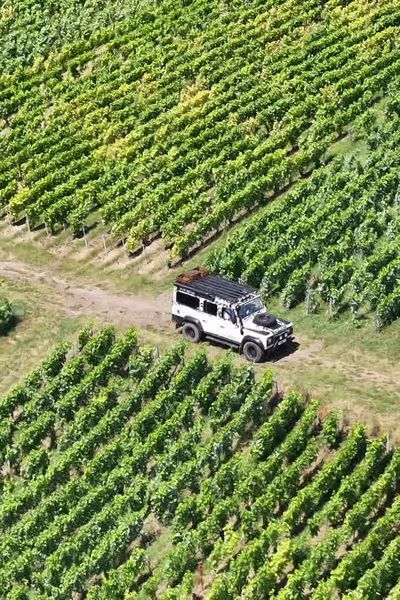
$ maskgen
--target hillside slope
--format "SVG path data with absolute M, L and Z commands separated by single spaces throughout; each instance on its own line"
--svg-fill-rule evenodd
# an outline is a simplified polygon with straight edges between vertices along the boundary
M 77 235 L 100 218 L 105 221 L 116 239 L 127 238 L 129 251 L 134 251 L 160 233 L 173 256 L 184 256 L 216 230 L 265 201 L 318 163 L 332 143 L 396 80 L 400 69 L 400 56 L 396 42 L 399 31 L 399 8 L 393 0 L 376 3 L 311 0 L 300 3 L 290 0 L 221 3 L 215 0 L 163 1 L 156 6 L 124 19 L 114 27 L 96 29 L 87 39 L 67 44 L 59 51 L 45 52 L 30 66 L 0 77 L 1 156 L 0 205 L 16 219 L 26 215 L 31 227 L 44 224 L 52 231 L 67 223 Z M 24 18 L 15 22 L 16 37 L 24 28 Z
M 294 392 L 280 397 L 270 370 L 255 384 L 252 368 L 234 368 L 228 355 L 211 365 L 202 351 L 188 359 L 179 345 L 157 359 L 149 348 L 139 348 L 134 330 L 117 340 L 111 327 L 96 333 L 87 328 L 81 331 L 78 345 L 61 344 L 22 383 L 0 399 L 2 476 L 0 502 L 0 522 L 2 530 L 0 580 L 4 598 L 82 598 L 95 599 L 146 598 L 183 599 L 195 592 L 196 597 L 216 600 L 242 598 L 327 599 L 338 593 L 349 600 L 382 598 L 397 584 L 400 516 L 400 453 L 389 448 L 386 436 L 370 441 L 362 424 L 344 432 L 339 414 L 320 412 L 316 402 L 307 402 Z

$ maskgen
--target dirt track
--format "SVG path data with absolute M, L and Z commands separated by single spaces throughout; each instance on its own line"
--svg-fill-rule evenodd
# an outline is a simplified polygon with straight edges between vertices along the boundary
M 171 330 L 170 311 L 170 293 L 165 293 L 155 297 L 129 293 L 115 293 L 97 285 L 79 284 L 65 277 L 59 277 L 46 270 L 41 270 L 17 260 L 0 261 L 0 276 L 19 281 L 25 281 L 30 284 L 35 283 L 43 286 L 43 306 L 51 305 L 67 316 L 76 317 L 86 316 L 90 319 L 94 318 L 106 323 L 136 326 L 138 329 L 155 328 L 165 333 Z M 273 357 L 271 361 L 275 369 L 288 363 L 292 365 L 300 364 L 305 367 L 318 366 L 345 374 L 355 381 L 368 381 L 370 384 L 388 388 L 388 392 L 398 388 L 397 382 L 392 369 L 386 372 L 380 368 L 353 364 L 349 355 L 335 358 L 327 351 L 322 340 L 312 340 L 297 332 L 296 337 L 298 348 L 295 352 L 286 353 L 284 349 Z
M 397 368 L 389 358 L 378 359 L 374 354 L 343 348 L 338 352 L 336 345 L 327 345 L 324 340 L 309 337 L 303 332 L 296 332 L 296 339 L 300 344 L 295 352 L 275 356 L 267 365 L 273 368 L 283 389 L 297 388 L 307 394 L 312 381 L 312 395 L 324 399 L 333 399 L 334 405 L 346 409 L 353 421 L 360 420 L 367 421 L 376 434 L 379 430 L 390 431 L 400 442 L 400 431 L 390 412 L 379 415 L 377 422 L 376 399 L 384 397 L 394 400 L 400 396 Z M 59 274 L 51 266 L 39 267 L 8 258 L 0 261 L 0 275 L 19 284 L 26 284 L 27 290 L 40 290 L 40 310 L 66 317 L 87 317 L 105 323 L 137 326 L 140 330 L 152 330 L 162 336 L 168 336 L 170 344 L 179 339 L 170 323 L 170 296 L 168 292 L 155 297 L 141 293 L 116 293 L 100 285 L 74 279 L 73 275 Z M 210 351 L 215 355 L 219 350 L 210 346 Z M 15 375 L 11 374 L 7 388 Z M 25 300 L 29 303 L 29 292 Z M 375 431 L 376 421 L 379 425 Z
M 77 317 L 87 316 L 111 324 L 131 325 L 139 328 L 156 327 L 160 330 L 171 330 L 170 311 L 170 294 L 166 293 L 155 297 L 129 293 L 117 293 L 109 291 L 98 285 L 78 284 L 70 279 L 53 274 L 49 271 L 36 268 L 17 260 L 0 261 L 0 275 L 16 281 L 43 286 L 43 292 L 42 303 L 57 309 L 66 316 Z M 273 359 L 283 363 L 288 361 L 295 362 L 310 359 L 323 347 L 319 341 L 309 344 L 303 338 L 299 348 L 295 353 L 287 355 L 283 352 L 277 354 Z
M 113 293 L 99 286 L 79 285 L 67 279 L 52 275 L 48 272 L 33 267 L 18 261 L 0 261 L 0 275 L 15 280 L 40 283 L 46 288 L 50 288 L 52 305 L 58 307 L 66 314 L 73 316 L 87 315 L 91 317 L 96 317 L 106 322 L 142 327 L 155 326 L 164 327 L 168 326 L 170 320 L 169 311 L 169 294 L 164 294 L 156 298 L 139 295 Z

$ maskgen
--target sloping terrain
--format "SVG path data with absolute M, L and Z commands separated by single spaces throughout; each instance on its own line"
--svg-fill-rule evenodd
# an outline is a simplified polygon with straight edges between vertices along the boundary
M 268 2 L 230 2 L 225 4 L 215 0 L 165 1 L 123 20 L 113 28 L 99 28 L 84 41 L 68 44 L 58 52 L 45 53 L 32 65 L 4 75 L 0 81 L 0 115 L 4 122 L 0 144 L 1 157 L 0 206 L 15 219 L 27 216 L 30 227 L 45 225 L 51 231 L 68 224 L 76 235 L 103 219 L 116 239 L 127 239 L 129 251 L 140 251 L 142 245 L 160 234 L 173 256 L 183 256 L 217 230 L 264 202 L 317 165 L 333 142 L 395 83 L 400 69 L 400 56 L 396 42 L 399 31 L 399 8 L 393 0 L 376 3 L 311 0 L 300 3 L 291 0 Z M 24 28 L 24 18 L 14 24 L 15 35 Z
M 66 0 L 57 7 L 44 2 L 45 29 L 38 26 L 42 7 L 32 0 L 28 3 L 4 4 L 0 19 L 0 35 L 9 54 L 0 56 L 3 74 L 0 80 L 0 207 L 4 218 L 42 236 L 68 231 L 68 238 L 84 236 L 86 247 L 81 257 L 102 253 L 102 262 L 111 260 L 120 245 L 136 256 L 144 251 L 171 266 L 192 254 L 253 211 L 257 213 L 214 251 L 208 263 L 219 272 L 260 285 L 267 297 L 282 292 L 283 305 L 289 308 L 305 300 L 311 313 L 321 302 L 330 306 L 331 315 L 351 309 L 354 318 L 374 318 L 378 329 L 396 319 L 400 311 L 398 279 L 399 212 L 398 207 L 399 52 L 400 10 L 397 0 L 374 2 L 329 0 L 230 3 L 208 0 L 152 3 L 82 4 Z M 88 248 L 87 235 L 94 231 L 100 232 L 92 248 Z M 348 140 L 348 152 L 335 152 L 339 140 Z
M 262 289 L 265 295 L 270 296 L 280 292 L 283 303 L 288 309 L 303 301 L 307 301 L 310 313 L 317 309 L 318 299 L 330 304 L 332 314 L 351 308 L 354 320 L 374 310 L 377 328 L 381 328 L 400 316 L 400 196 L 399 163 L 400 97 L 394 94 L 382 115 L 375 110 L 365 114 L 358 128 L 359 135 L 367 144 L 362 162 L 354 158 L 348 162 L 339 157 L 313 172 L 312 176 L 298 185 L 281 199 L 268 206 L 236 231 L 223 246 L 212 254 L 208 262 L 212 268 L 234 279 L 241 279 Z
M 11 600 L 142 600 L 147 599 L 274 600 L 371 600 L 400 598 L 400 480 L 399 427 L 400 237 L 399 141 L 400 121 L 400 0 L 4 0 L 0 8 L 0 295 L 11 299 L 0 307 L 0 597 Z M 169 319 L 171 291 L 177 265 L 190 268 L 197 259 L 221 274 L 259 287 L 270 308 L 295 323 L 296 344 L 273 355 L 274 373 L 264 364 L 250 367 L 236 354 L 207 343 L 185 348 Z
M 129 268 L 125 271 L 101 268 L 93 263 L 81 262 L 37 250 L 35 241 L 18 241 L 13 237 L 0 250 L 0 273 L 1 289 L 17 309 L 20 319 L 16 328 L 0 341 L 0 392 L 4 391 L 26 375 L 28 370 L 46 355 L 49 346 L 65 339 L 73 339 L 82 325 L 89 321 L 99 324 L 116 324 L 121 331 L 130 326 L 138 328 L 142 340 L 164 351 L 179 342 L 181 334 L 170 321 L 171 293 L 175 272 L 170 272 L 168 279 L 154 280 L 152 276 L 140 280 Z M 377 333 L 372 322 L 360 321 L 361 327 L 354 326 L 343 313 L 330 320 L 322 309 L 316 314 L 307 315 L 304 307 L 300 306 L 288 311 L 280 306 L 279 301 L 274 300 L 268 305 L 272 311 L 294 321 L 296 344 L 289 350 L 280 351 L 256 368 L 261 373 L 271 364 L 280 386 L 284 390 L 297 389 L 318 399 L 323 407 L 334 407 L 344 410 L 350 423 L 363 421 L 372 433 L 388 432 L 391 438 L 400 442 L 399 412 L 400 384 L 398 377 L 398 363 L 400 356 L 398 342 L 400 321 L 395 322 Z M 210 357 L 220 358 L 227 350 L 208 343 L 203 344 Z M 235 361 L 240 364 L 245 359 L 235 353 Z
M 211 365 L 202 351 L 188 359 L 179 345 L 157 359 L 149 348 L 139 348 L 134 330 L 117 340 L 111 327 L 96 333 L 87 327 L 80 332 L 78 345 L 61 344 L 20 384 L 0 399 L 2 472 L 0 504 L 1 554 L 0 578 L 3 598 L 170 598 L 186 598 L 194 592 L 198 598 L 226 599 L 230 598 L 329 599 L 338 594 L 350 600 L 383 598 L 398 582 L 400 507 L 400 454 L 389 447 L 386 436 L 370 441 L 362 424 L 344 432 L 339 414 L 319 412 L 317 402 L 307 402 L 294 392 L 282 397 L 276 390 L 272 374 L 268 370 L 256 384 L 251 367 L 234 368 L 228 355 Z

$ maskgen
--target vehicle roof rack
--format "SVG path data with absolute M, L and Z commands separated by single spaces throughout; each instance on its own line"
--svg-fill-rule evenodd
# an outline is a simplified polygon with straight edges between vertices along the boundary
M 197 268 L 178 276 L 175 283 L 179 288 L 188 290 L 197 295 L 210 300 L 220 299 L 230 303 L 236 302 L 252 294 L 257 292 L 256 289 L 248 285 L 226 279 L 219 276 L 210 274 L 207 269 L 201 267 Z

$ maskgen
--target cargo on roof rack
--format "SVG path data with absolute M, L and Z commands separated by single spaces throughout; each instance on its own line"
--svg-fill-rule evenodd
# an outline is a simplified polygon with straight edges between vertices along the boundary
M 176 283 L 189 283 L 197 279 L 207 276 L 209 273 L 208 269 L 204 267 L 196 267 L 196 268 L 181 274 L 176 278 Z

